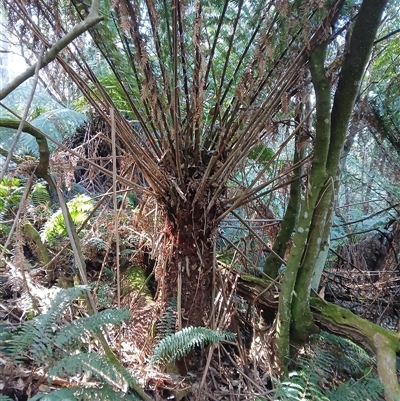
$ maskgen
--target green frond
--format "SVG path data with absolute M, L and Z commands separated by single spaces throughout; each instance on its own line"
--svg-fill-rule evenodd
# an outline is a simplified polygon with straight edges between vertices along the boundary
M 92 400 L 96 401 L 100 400 L 105 401 L 139 401 L 142 399 L 134 394 L 127 394 L 113 390 L 109 385 L 105 384 L 100 388 L 86 388 L 80 387 L 72 389 L 60 389 L 47 394 L 38 394 L 30 399 L 28 401 L 35 401 L 39 400 L 44 401 L 87 401 Z
M 3 178 L 0 182 L 0 220 L 5 219 L 14 208 L 18 208 L 21 197 L 24 189 L 22 182 L 19 178 Z
M 0 401 L 12 401 L 12 399 L 6 396 L 0 394 Z
M 71 302 L 82 294 L 88 287 L 84 286 L 76 286 L 58 292 L 54 299 L 51 301 L 50 308 L 47 312 L 31 320 L 24 323 L 19 333 L 12 338 L 10 345 L 10 350 L 16 359 L 23 357 L 25 353 L 29 350 L 34 358 L 39 363 L 46 363 L 46 360 L 52 356 L 52 352 L 54 333 L 65 309 L 69 306 Z
M 175 333 L 176 318 L 177 308 L 177 299 L 174 297 L 170 299 L 170 300 L 168 305 L 158 321 L 157 320 L 156 327 L 157 337 L 161 339 L 171 335 Z
M 196 347 L 200 347 L 202 348 L 208 343 L 218 343 L 225 340 L 234 340 L 236 334 L 229 332 L 212 330 L 204 327 L 187 327 L 176 333 L 168 336 L 163 339 L 155 346 L 152 362 L 160 362 L 164 364 L 167 364 L 185 356 Z
M 290 373 L 288 379 L 276 385 L 276 391 L 274 395 L 274 400 L 285 401 L 299 400 L 316 401 L 339 401 L 347 399 L 354 401 L 362 401 L 366 400 L 377 401 L 383 400 L 382 395 L 383 390 L 381 382 L 373 371 L 374 359 L 364 350 L 349 340 L 326 332 L 322 333 L 315 337 L 317 343 L 312 346 L 312 355 L 302 356 L 296 361 L 299 369 Z M 337 385 L 332 380 L 332 376 L 337 376 Z M 351 380 L 343 381 L 350 376 Z
M 64 372 L 69 375 L 79 375 L 85 372 L 91 372 L 93 375 L 101 380 L 120 387 L 133 386 L 135 381 L 128 371 L 120 366 L 115 365 L 107 358 L 98 354 L 92 353 L 79 353 L 79 354 L 67 356 L 56 362 L 49 371 L 49 376 L 52 377 L 62 376 Z
M 45 205 L 49 203 L 50 201 L 50 196 L 47 188 L 46 185 L 45 185 L 41 183 L 37 183 L 34 187 L 31 193 L 31 200 L 34 206 L 36 207 L 40 205 Z
M 130 317 L 130 312 L 124 308 L 120 310 L 105 310 L 91 316 L 78 319 L 71 322 L 71 323 L 64 327 L 59 332 L 54 338 L 54 343 L 61 348 L 62 348 L 71 341 L 79 338 L 83 335 L 89 333 L 93 334 L 100 329 L 102 325 L 106 324 L 117 325 L 126 320 Z
M 34 321 L 31 320 L 24 323 L 22 327 L 17 334 L 12 337 L 10 341 L 9 349 L 11 354 L 17 361 L 23 357 L 28 350 L 32 344 L 35 338 L 34 325 Z
M 53 214 L 49 220 L 45 224 L 41 233 L 41 237 L 43 242 L 51 242 L 56 240 L 60 237 L 65 237 L 67 233 L 65 222 L 61 211 L 60 209 Z M 93 203 L 90 198 L 86 195 L 79 195 L 67 203 L 68 208 L 70 212 L 72 220 L 76 226 L 84 221 L 88 216 L 90 212 L 93 208 Z

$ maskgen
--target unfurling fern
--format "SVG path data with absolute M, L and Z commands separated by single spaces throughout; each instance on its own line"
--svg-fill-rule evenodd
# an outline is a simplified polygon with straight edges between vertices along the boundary
M 235 334 L 230 332 L 213 330 L 203 327 L 187 327 L 176 333 L 163 338 L 155 347 L 152 362 L 160 362 L 164 364 L 167 364 L 183 357 L 193 350 L 195 347 L 199 347 L 203 348 L 206 343 L 217 343 L 226 340 L 234 341 Z

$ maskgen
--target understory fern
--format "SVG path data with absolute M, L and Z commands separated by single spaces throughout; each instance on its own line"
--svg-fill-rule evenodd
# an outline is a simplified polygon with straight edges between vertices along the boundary
M 44 401 L 91 401 L 89 400 L 98 401 L 98 400 L 105 401 L 142 401 L 139 397 L 134 394 L 128 394 L 115 391 L 105 383 L 101 388 L 77 388 L 73 389 L 69 388 L 63 388 L 48 394 L 38 394 L 30 399 L 29 401 L 35 401 L 39 400 Z
M 217 343 L 226 340 L 234 341 L 235 334 L 230 332 L 213 330 L 203 327 L 187 327 L 178 332 L 164 338 L 155 346 L 153 355 L 152 362 L 160 362 L 164 364 L 167 364 L 185 356 L 196 347 L 203 348 L 208 343 Z
M 47 188 L 45 184 L 40 183 L 36 183 L 31 193 L 31 200 L 34 206 L 36 207 L 40 205 L 45 205 L 49 204 L 50 200 L 50 195 Z
M 274 401 L 341 401 L 347 399 L 354 401 L 383 401 L 382 394 L 383 390 L 381 382 L 373 370 L 375 362 L 366 351 L 349 340 L 332 334 L 323 332 L 316 339 L 316 343 L 312 347 L 311 354 L 307 352 L 308 356 L 302 356 L 296 361 L 297 369 L 289 374 L 287 380 L 277 383 L 274 397 Z
M 57 210 L 45 224 L 41 232 L 41 237 L 43 242 L 53 243 L 61 237 L 66 237 L 67 233 L 66 225 L 64 219 L 61 209 Z M 77 195 L 74 199 L 70 200 L 67 204 L 73 223 L 78 226 L 88 217 L 93 208 L 93 203 L 87 195 Z
M 157 337 L 162 339 L 175 333 L 176 318 L 177 310 L 177 299 L 174 297 L 172 297 L 169 302 L 168 305 L 163 313 L 160 318 L 156 325 Z
M 61 400 L 92 399 L 113 400 L 124 399 L 135 400 L 134 396 L 125 397 L 127 389 L 135 386 L 135 381 L 128 371 L 115 361 L 103 355 L 87 352 L 89 345 L 95 341 L 98 333 L 108 325 L 117 325 L 129 318 L 130 314 L 127 310 L 105 310 L 91 316 L 74 320 L 67 324 L 63 323 L 64 312 L 76 298 L 80 297 L 90 287 L 84 286 L 78 286 L 59 291 L 51 303 L 48 311 L 25 323 L 18 334 L 12 337 L 10 349 L 15 360 L 19 360 L 25 356 L 31 357 L 37 365 L 48 371 L 49 377 L 53 378 L 57 376 L 90 374 L 99 379 L 102 387 L 96 389 L 74 388 L 64 392 L 60 390 L 50 394 L 38 394 L 31 400 Z M 118 388 L 115 392 L 112 387 Z M 108 392 L 113 396 L 107 396 Z

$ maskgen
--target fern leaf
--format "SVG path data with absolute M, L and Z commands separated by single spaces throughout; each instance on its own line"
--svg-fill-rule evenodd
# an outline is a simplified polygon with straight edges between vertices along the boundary
M 228 332 L 217 331 L 202 327 L 187 327 L 176 333 L 166 337 L 159 342 L 154 349 L 154 353 L 152 358 L 152 362 L 161 362 L 166 364 L 185 356 L 197 346 L 202 348 L 205 344 L 210 342 L 217 343 L 226 340 L 232 340 L 236 337 L 234 333 Z
M 161 339 L 166 337 L 175 333 L 176 318 L 177 308 L 177 299 L 173 297 L 170 300 L 168 305 L 156 325 L 157 334 Z
M 46 313 L 36 317 L 30 321 L 25 322 L 19 334 L 12 337 L 10 348 L 15 358 L 20 359 L 29 348 L 35 360 L 40 364 L 47 363 L 52 354 L 53 341 L 54 335 L 53 330 L 62 318 L 62 314 L 72 301 L 81 295 L 89 287 L 85 286 L 77 286 L 58 292 L 54 299 L 51 301 L 50 308 Z
M 54 339 L 54 343 L 59 347 L 62 348 L 71 341 L 79 338 L 86 333 L 91 333 L 95 334 L 96 331 L 100 329 L 102 325 L 107 324 L 117 325 L 126 320 L 130 317 L 130 312 L 124 308 L 120 310 L 105 310 L 89 317 L 81 318 L 72 322 L 61 329 Z
M 0 393 L 0 401 L 13 401 L 12 399 L 4 395 L 1 395 Z
M 93 353 L 79 353 L 81 354 L 71 355 L 66 357 L 55 363 L 49 371 L 49 376 L 52 377 L 61 376 L 63 372 L 67 373 L 69 375 L 81 374 L 86 371 L 90 371 L 96 377 L 120 388 L 127 386 L 133 386 L 135 382 L 134 378 L 125 369 L 115 365 L 108 359 L 100 355 Z
M 13 336 L 10 341 L 9 349 L 13 358 L 17 361 L 21 359 L 28 350 L 33 342 L 35 337 L 33 329 L 34 325 L 34 321 L 26 321 L 23 325 L 18 333 Z
M 79 400 L 86 401 L 92 400 L 96 401 L 100 400 L 105 401 L 141 401 L 141 398 L 133 394 L 127 394 L 113 390 L 110 386 L 105 384 L 100 388 L 86 388 L 80 387 L 72 389 L 60 389 L 47 394 L 38 394 L 28 400 L 31 401 L 35 401 L 39 400 L 44 401 L 75 401 Z M 2 401 L 1 397 L 0 401 Z
M 49 203 L 50 201 L 50 196 L 47 188 L 44 184 L 38 183 L 34 186 L 34 187 L 31 194 L 31 199 L 34 206 L 36 207 L 40 205 L 45 205 Z
M 29 401 L 35 401 L 39 400 L 44 401 L 76 401 L 76 398 L 73 391 L 71 389 L 63 388 L 47 394 L 39 393 L 37 394 L 33 397 L 28 400 Z

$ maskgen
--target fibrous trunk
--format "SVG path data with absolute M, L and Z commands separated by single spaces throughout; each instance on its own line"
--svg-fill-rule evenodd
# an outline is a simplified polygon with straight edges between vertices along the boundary
M 157 300 L 165 304 L 172 298 L 176 298 L 178 306 L 178 328 L 189 326 L 205 326 L 209 317 L 212 291 L 213 243 L 213 237 L 215 229 L 215 209 L 206 214 L 206 205 L 201 206 L 188 201 L 181 203 L 177 208 L 168 210 L 164 236 L 164 259 L 158 266 L 156 270 L 156 279 L 158 283 Z

